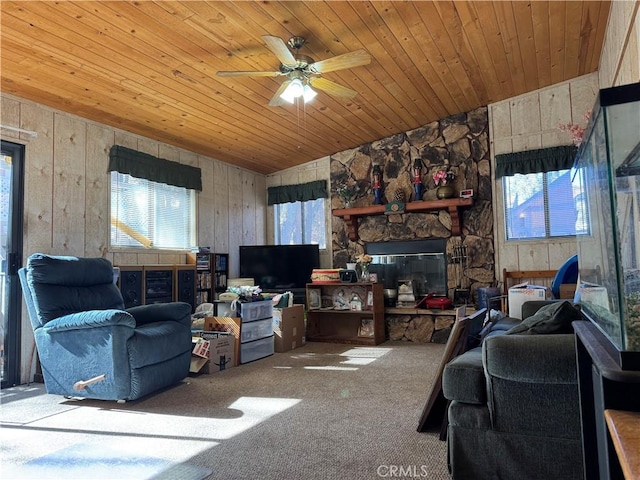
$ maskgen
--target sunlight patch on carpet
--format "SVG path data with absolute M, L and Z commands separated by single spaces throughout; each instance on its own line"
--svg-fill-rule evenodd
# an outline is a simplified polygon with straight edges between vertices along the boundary
M 248 397 L 240 397 L 227 408 L 228 413 L 221 413 L 220 417 L 195 417 L 187 415 L 171 415 L 136 411 L 135 412 L 87 407 L 78 408 L 71 412 L 65 412 L 42 420 L 32 425 L 41 428 L 53 428 L 72 432 L 97 431 L 125 435 L 135 426 L 136 434 L 162 438 L 169 432 L 177 439 L 181 437 L 181 432 L 193 431 L 194 428 L 203 433 L 202 440 L 218 441 L 231 438 L 258 425 L 269 418 L 282 412 L 299 402 L 299 399 Z M 190 436 L 189 432 L 185 434 L 186 438 Z
M 367 365 L 375 361 L 377 359 L 375 358 L 359 357 L 353 358 L 355 357 L 352 357 L 340 363 L 342 364 L 349 365 Z
M 369 347 L 355 347 L 338 354 L 331 354 L 330 357 L 334 359 L 342 357 L 347 357 L 347 359 L 340 361 L 340 365 L 312 366 L 305 366 L 304 369 L 309 370 L 347 371 L 355 371 L 359 369 L 356 367 L 349 367 L 344 365 L 364 366 L 372 363 L 392 350 L 391 348 Z
M 389 348 L 367 347 L 355 347 L 357 348 L 352 348 L 340 354 L 341 356 L 354 357 L 360 357 L 379 358 L 388 353 L 393 349 Z
M 154 457 L 132 454 L 126 451 L 120 451 L 108 448 L 102 445 L 81 443 L 73 445 L 53 453 L 35 459 L 25 464 L 8 469 L 3 471 L 3 477 L 18 480 L 34 479 L 41 480 L 84 480 L 88 479 L 97 480 L 107 479 L 136 480 L 200 480 L 210 475 L 213 470 L 203 467 L 182 463 L 177 463 Z
M 304 369 L 309 370 L 319 370 L 340 371 L 355 371 L 359 368 L 351 367 L 329 366 L 305 366 Z

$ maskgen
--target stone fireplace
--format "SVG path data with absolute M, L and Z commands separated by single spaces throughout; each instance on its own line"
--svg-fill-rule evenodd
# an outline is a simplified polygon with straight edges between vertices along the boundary
M 457 290 L 466 289 L 469 293 L 469 303 L 477 302 L 477 288 L 491 286 L 495 278 L 493 239 L 493 214 L 491 198 L 491 178 L 487 118 L 487 109 L 483 107 L 469 112 L 452 116 L 433 123 L 331 156 L 330 163 L 331 173 L 332 209 L 344 209 L 342 201 L 335 193 L 338 187 L 345 184 L 356 185 L 358 192 L 354 204 L 355 208 L 373 206 L 372 171 L 376 164 L 382 172 L 383 204 L 404 198 L 407 203 L 415 201 L 437 201 L 433 176 L 436 171 L 446 169 L 454 175 L 453 185 L 456 195 L 463 189 L 473 189 L 473 205 L 459 209 L 460 235 L 453 235 L 451 211 L 445 206 L 426 211 L 361 216 L 357 221 L 357 237 L 349 236 L 349 227 L 341 216 L 332 216 L 333 268 L 343 268 L 361 254 L 378 245 L 436 240 L 444 245 L 446 294 L 452 301 Z M 431 341 L 437 332 L 451 323 L 452 315 L 424 314 L 405 314 L 386 313 L 389 338 L 422 342 Z M 421 165 L 420 178 L 424 187 L 423 198 L 414 198 L 415 164 Z M 464 252 L 464 262 L 456 261 L 460 252 Z

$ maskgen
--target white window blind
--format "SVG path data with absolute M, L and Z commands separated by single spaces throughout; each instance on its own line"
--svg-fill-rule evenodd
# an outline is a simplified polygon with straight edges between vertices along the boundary
M 196 245 L 195 190 L 154 182 L 113 171 L 111 171 L 111 222 L 110 245 L 119 247 L 170 249 L 190 249 Z

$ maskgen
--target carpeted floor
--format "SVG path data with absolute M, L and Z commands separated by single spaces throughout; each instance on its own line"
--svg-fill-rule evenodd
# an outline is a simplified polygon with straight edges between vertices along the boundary
M 45 456 L 39 457 L 24 464 L 2 469 L 3 478 L 14 480 L 29 480 L 33 479 L 44 480 L 84 480 L 98 478 L 125 480 L 149 479 L 160 480 L 201 480 L 207 477 L 212 473 L 212 469 L 178 462 L 170 462 L 151 456 L 130 454 L 127 450 L 116 450 L 97 444 L 74 444 Z
M 0 459 L 3 471 L 23 472 L 49 458 L 59 459 L 66 449 L 103 450 L 107 452 L 125 452 L 123 458 L 149 458 L 155 470 L 139 471 L 129 478 L 190 480 L 208 469 L 213 472 L 206 479 L 281 479 L 285 480 L 407 478 L 448 479 L 445 443 L 438 440 L 438 433 L 417 433 L 416 427 L 444 347 L 440 344 L 416 344 L 405 342 L 387 342 L 377 347 L 362 347 L 334 344 L 309 343 L 301 348 L 217 373 L 190 377 L 175 387 L 143 399 L 125 404 L 90 400 L 70 400 L 44 393 L 42 385 L 15 387 L 1 391 Z M 95 470 L 91 478 L 128 478 L 118 474 L 115 468 Z

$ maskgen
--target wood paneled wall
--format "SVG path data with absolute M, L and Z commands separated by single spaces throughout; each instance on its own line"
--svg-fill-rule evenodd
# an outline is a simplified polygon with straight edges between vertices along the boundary
M 612 1 L 599 67 L 599 82 L 601 88 L 640 82 L 640 1 Z
M 323 158 L 281 171 L 275 174 L 268 175 L 266 178 L 266 187 L 301 184 L 323 179 L 327 181 L 327 189 L 330 189 L 330 160 L 328 156 Z M 331 245 L 331 203 L 329 198 L 325 203 L 325 228 L 327 236 L 326 240 L 327 244 L 326 249 L 320 249 L 320 257 L 321 267 L 326 268 L 332 268 L 332 259 L 333 257 Z M 275 236 L 274 229 L 274 208 L 271 206 L 267 208 L 267 237 L 270 244 L 273 244 Z
M 574 123 L 585 124 L 584 113 L 593 107 L 598 88 L 598 74 L 594 73 L 511 99 L 489 105 L 489 118 L 492 166 L 495 172 L 495 155 L 570 144 L 571 140 L 568 134 L 557 129 L 559 124 Z M 502 185 L 501 181 L 493 181 L 494 228 L 494 237 L 496 256 L 496 270 L 500 276 L 504 267 L 510 270 L 549 270 L 559 268 L 566 259 L 576 253 L 576 238 L 565 238 L 549 240 L 521 241 L 506 241 Z
M 492 156 L 501 153 L 552 146 L 568 142 L 558 137 L 563 134 L 555 128 L 558 123 L 581 122 L 583 113 L 593 106 L 598 89 L 638 82 L 640 81 L 640 1 L 626 2 L 612 2 L 599 69 L 598 73 L 582 77 L 535 92 L 490 105 L 489 109 Z M 553 269 L 558 267 L 562 261 L 575 252 L 575 241 L 529 242 L 505 242 L 501 184 L 494 182 L 494 198 L 496 253 L 496 272 L 501 272 L 502 268 L 526 270 L 533 269 Z
M 166 159 L 202 168 L 203 191 L 198 195 L 198 243 L 229 254 L 231 278 L 239 275 L 239 244 L 265 244 L 266 185 L 264 176 L 213 159 L 90 121 L 2 93 L 0 124 L 35 131 L 36 137 L 6 129 L 0 131 L 3 140 L 25 145 L 25 179 L 24 250 L 25 257 L 35 252 L 69 255 L 106 257 L 116 265 L 169 264 L 187 263 L 185 253 L 154 250 L 117 250 L 109 248 L 109 193 L 108 154 L 112 145 L 118 144 Z M 23 316 L 22 372 L 25 383 L 33 342 L 31 327 L 25 310 Z

